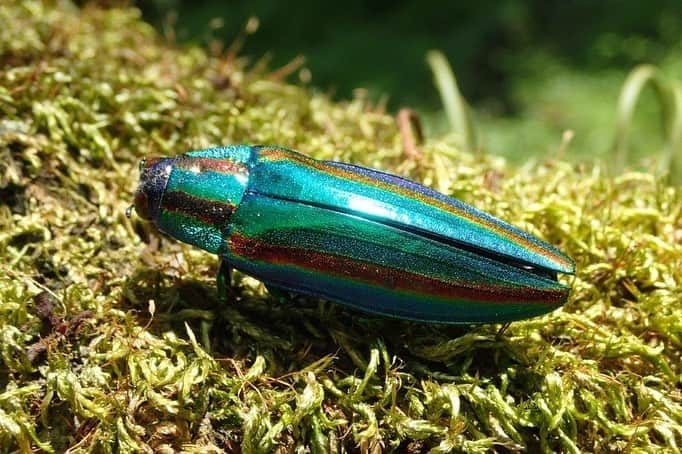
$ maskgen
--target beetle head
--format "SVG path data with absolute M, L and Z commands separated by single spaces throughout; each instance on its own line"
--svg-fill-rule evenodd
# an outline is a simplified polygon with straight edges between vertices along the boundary
M 154 221 L 159 216 L 161 201 L 169 179 L 173 166 L 174 158 L 151 158 L 140 161 L 140 181 L 135 194 L 134 203 L 134 207 L 139 216 L 146 220 Z

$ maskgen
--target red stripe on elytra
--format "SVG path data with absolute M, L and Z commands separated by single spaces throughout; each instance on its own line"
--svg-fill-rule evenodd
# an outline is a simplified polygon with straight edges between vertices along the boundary
M 207 171 L 211 171 L 224 174 L 229 174 L 248 173 L 248 168 L 244 163 L 225 159 L 216 159 L 199 157 L 185 156 L 181 156 L 176 159 L 174 165 L 185 170 L 195 170 L 199 172 Z
M 560 305 L 566 300 L 567 290 L 557 289 L 539 289 L 531 287 L 493 287 L 469 283 L 465 284 L 446 281 L 372 263 L 334 254 L 323 253 L 307 249 L 303 249 L 266 243 L 247 237 L 238 233 L 234 233 L 229 237 L 230 253 L 245 259 L 298 267 L 314 272 L 350 279 L 377 286 L 384 287 L 397 291 L 417 293 L 441 298 L 460 299 L 492 303 L 520 303 L 554 305 Z

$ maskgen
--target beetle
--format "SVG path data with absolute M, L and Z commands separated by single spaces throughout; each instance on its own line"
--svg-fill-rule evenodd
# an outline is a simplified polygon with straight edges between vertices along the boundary
M 557 281 L 558 273 L 574 274 L 574 262 L 558 249 L 525 232 L 471 206 L 405 178 L 348 163 L 317 160 L 280 146 L 233 145 L 188 152 L 175 157 L 146 159 L 140 163 L 140 179 L 133 206 L 142 219 L 153 222 L 160 232 L 220 256 L 218 291 L 224 295 L 233 268 L 261 280 L 268 287 L 327 299 L 362 311 L 397 318 L 433 323 L 462 324 L 507 322 L 548 313 L 565 303 L 571 289 Z

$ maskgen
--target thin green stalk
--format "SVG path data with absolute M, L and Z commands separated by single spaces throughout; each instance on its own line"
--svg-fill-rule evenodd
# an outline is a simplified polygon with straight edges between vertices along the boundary
M 476 136 L 469 106 L 459 90 L 455 76 L 446 58 L 442 52 L 435 50 L 427 52 L 427 61 L 433 73 L 436 84 L 452 131 L 458 134 L 462 137 L 465 151 L 473 152 L 477 149 Z
M 656 66 L 649 65 L 640 65 L 631 72 L 623 85 L 620 96 L 618 105 L 616 129 L 612 149 L 614 157 L 614 170 L 616 174 L 622 172 L 626 165 L 628 152 L 627 147 L 627 137 L 633 121 L 634 112 L 643 89 L 649 84 L 653 87 L 662 110 L 662 125 L 664 137 L 664 143 L 660 155 L 660 163 L 659 170 L 668 174 L 669 181 L 673 184 L 678 184 L 682 179 L 682 170 L 680 166 L 678 157 L 682 143 L 682 89 L 678 83 L 669 81 Z

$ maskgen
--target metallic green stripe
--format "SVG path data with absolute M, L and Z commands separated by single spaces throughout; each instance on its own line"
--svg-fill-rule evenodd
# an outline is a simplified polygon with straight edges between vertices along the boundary
M 203 222 L 197 219 L 178 212 L 163 210 L 159 216 L 157 223 L 159 230 L 183 242 L 197 246 L 209 252 L 216 254 L 222 254 L 225 250 L 225 242 L 222 231 L 214 226 Z
M 195 197 L 210 200 L 225 202 L 229 202 L 234 205 L 238 205 L 248 181 L 248 175 L 237 174 L 233 175 L 223 174 L 209 171 L 197 173 L 174 167 L 170 176 L 166 191 L 179 191 L 187 193 Z

